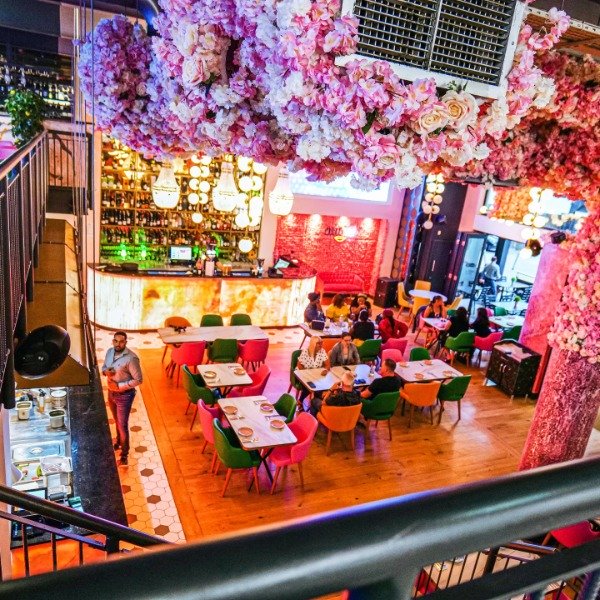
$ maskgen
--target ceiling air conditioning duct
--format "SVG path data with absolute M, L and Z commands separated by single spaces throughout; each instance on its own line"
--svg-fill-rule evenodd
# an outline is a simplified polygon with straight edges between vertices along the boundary
M 453 82 L 467 85 L 467 91 L 480 97 L 497 98 L 502 94 L 505 86 L 505 76 L 510 69 L 516 48 L 518 35 L 525 10 L 524 3 L 513 0 L 419 0 L 415 1 L 397 0 L 343 0 L 342 13 L 354 15 L 359 21 L 357 54 L 338 58 L 336 62 L 342 64 L 357 58 L 387 61 L 402 80 L 412 81 L 426 77 L 433 77 L 439 87 L 446 88 Z

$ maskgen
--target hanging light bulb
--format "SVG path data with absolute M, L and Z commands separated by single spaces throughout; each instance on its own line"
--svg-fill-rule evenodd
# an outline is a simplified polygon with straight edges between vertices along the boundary
M 236 225 L 241 228 L 245 228 L 245 227 L 249 226 L 250 222 L 249 216 L 247 211 L 243 210 L 241 210 L 236 216 L 234 220 Z
M 165 162 L 161 167 L 158 177 L 152 185 L 152 194 L 154 203 L 158 208 L 167 209 L 171 209 L 176 207 L 179 201 L 180 195 L 180 187 L 176 180 L 173 167 L 169 164 Z
M 531 239 L 533 231 L 531 227 L 525 227 L 521 232 L 521 237 L 522 239 L 527 240 Z
M 205 193 L 201 193 L 200 192 L 199 197 L 200 204 L 206 204 L 209 200 L 209 196 Z
M 251 251 L 254 245 L 252 240 L 248 237 L 244 237 L 239 240 L 238 245 L 239 250 L 243 253 L 247 253 Z
M 248 205 L 248 210 L 250 215 L 256 215 L 260 218 L 261 214 L 262 215 L 264 203 L 260 196 L 254 196 L 249 199 Z
M 537 215 L 533 220 L 533 225 L 538 228 L 542 228 L 543 227 L 547 224 L 548 220 L 548 218 L 542 215 Z
M 197 164 L 201 162 L 201 159 L 195 154 L 193 154 L 190 158 L 191 162 Z
M 435 205 L 431 207 L 431 210 L 432 214 L 439 214 L 440 210 L 440 207 L 437 205 Z
M 206 166 L 201 166 L 200 169 L 200 177 L 205 179 L 209 177 L 210 175 L 210 169 Z
M 433 194 L 435 193 L 437 188 L 437 184 L 433 181 L 426 184 L 426 191 Z
M 255 176 L 252 177 L 252 190 L 257 191 L 261 191 L 263 187 L 263 181 L 261 177 L 255 175 Z
M 230 212 L 235 208 L 238 198 L 239 192 L 236 186 L 233 174 L 233 166 L 231 162 L 223 161 L 221 167 L 221 174 L 216 187 L 214 188 L 212 197 L 215 209 L 224 212 Z
M 211 188 L 210 184 L 208 181 L 204 181 L 204 180 L 200 182 L 199 187 L 200 192 L 205 193 L 205 194 L 209 192 Z
M 267 165 L 261 164 L 263 163 L 254 162 L 253 166 L 253 170 L 255 174 L 260 175 L 262 175 L 266 173 L 268 168 Z
M 255 214 L 249 213 L 250 220 L 249 222 L 249 226 L 252 227 L 258 226 L 260 224 L 261 214 Z
M 190 167 L 189 172 L 192 178 L 199 178 L 201 174 L 201 170 L 199 166 L 195 165 L 194 165 Z
M 190 179 L 188 184 L 190 189 L 195 191 L 199 189 L 199 180 L 194 178 L 192 179 Z
M 553 190 L 549 189 L 544 189 L 540 194 L 539 198 L 540 202 L 546 202 L 551 201 L 554 197 L 554 195 Z
M 444 192 L 445 188 L 444 184 L 443 183 L 439 183 L 434 187 L 436 188 L 435 191 L 437 194 L 441 194 Z
M 533 254 L 531 249 L 529 247 L 525 246 L 525 247 L 521 249 L 519 253 L 522 258 L 531 258 Z
M 207 166 L 211 164 L 212 161 L 212 157 L 210 156 L 202 156 L 199 162 L 203 165 Z
M 197 193 L 193 192 L 188 195 L 187 199 L 189 204 L 192 205 L 196 205 L 199 203 L 200 199 L 199 195 Z
M 422 210 L 423 213 L 427 215 L 431 214 L 432 210 L 432 206 L 426 203 L 423 203 Z
M 539 198 L 542 190 L 538 187 L 532 187 L 529 193 L 532 200 L 537 201 Z
M 530 213 L 527 213 L 523 216 L 522 221 L 524 225 L 531 226 L 534 222 L 534 215 Z
M 433 228 L 433 222 L 430 220 L 428 220 L 424 222 L 422 227 L 427 230 L 429 230 Z
M 253 181 L 251 177 L 247 176 L 243 176 L 239 178 L 238 182 L 238 186 L 241 191 L 246 192 L 252 190 L 253 185 Z
M 203 218 L 202 214 L 198 212 L 194 212 L 191 217 L 192 221 L 197 224 L 201 223 L 203 219 Z
M 441 173 L 436 176 L 436 181 L 439 183 L 444 183 L 444 177 Z
M 430 202 L 432 202 L 434 197 L 434 194 L 429 192 L 425 194 L 425 201 Z
M 249 172 L 251 168 L 251 162 L 252 162 L 250 158 L 243 156 L 238 156 L 237 160 L 237 164 L 238 168 L 241 172 Z
M 433 197 L 433 202 L 438 205 L 442 203 L 443 199 L 443 198 L 441 195 L 437 194 Z
M 290 185 L 289 178 L 289 172 L 286 166 L 282 166 L 278 174 L 278 177 L 275 186 L 269 195 L 269 209 L 273 215 L 285 216 L 290 214 L 293 206 L 294 198 Z
M 242 209 L 246 209 L 246 211 L 248 207 L 247 204 L 247 194 L 239 194 L 238 199 L 236 205 L 236 207 Z
M 436 180 L 436 175 L 432 173 L 431 172 L 428 176 L 427 174 L 426 182 L 428 183 L 435 182 Z

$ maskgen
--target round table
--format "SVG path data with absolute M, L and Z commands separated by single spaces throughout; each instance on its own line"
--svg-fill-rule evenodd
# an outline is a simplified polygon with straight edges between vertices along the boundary
M 416 297 L 431 300 L 436 296 L 440 296 L 445 303 L 448 297 L 438 292 L 425 290 L 416 289 L 408 292 L 409 296 Z

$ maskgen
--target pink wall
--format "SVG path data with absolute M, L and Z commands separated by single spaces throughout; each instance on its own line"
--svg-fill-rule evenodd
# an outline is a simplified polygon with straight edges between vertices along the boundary
M 379 219 L 299 214 L 291 214 L 286 217 L 278 217 L 274 253 L 275 257 L 279 255 L 292 255 L 312 266 L 318 271 L 341 271 L 356 274 L 362 277 L 365 283 L 365 288 L 370 294 L 374 293 L 382 259 L 384 246 L 387 235 L 387 220 Z M 340 233 L 345 239 L 339 238 Z

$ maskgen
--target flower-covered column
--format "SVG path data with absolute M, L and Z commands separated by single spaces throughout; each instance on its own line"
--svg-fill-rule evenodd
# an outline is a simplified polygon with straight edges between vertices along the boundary
M 520 469 L 526 469 L 583 457 L 600 404 L 600 212 L 597 207 L 590 213 L 570 249 L 572 264 L 567 283 L 549 339 L 554 349 L 521 460 Z

